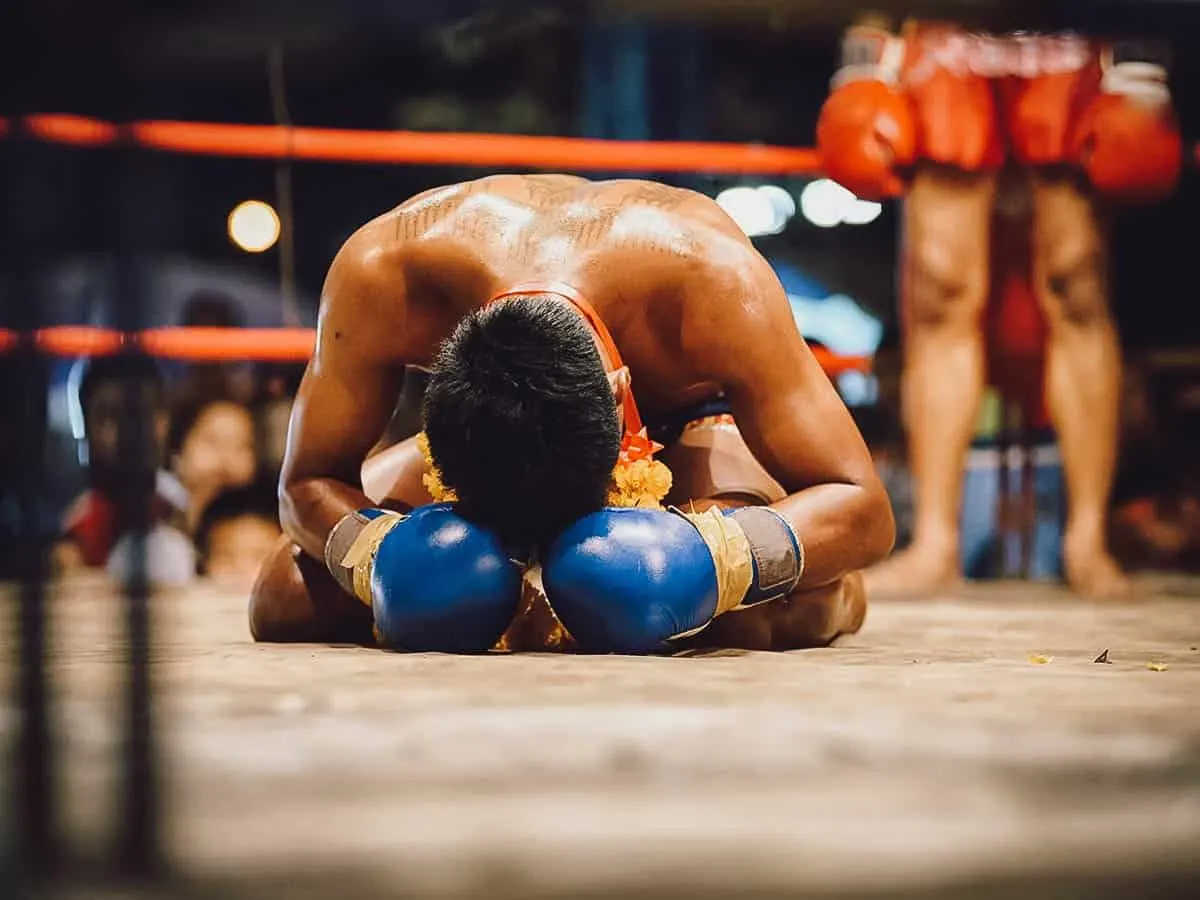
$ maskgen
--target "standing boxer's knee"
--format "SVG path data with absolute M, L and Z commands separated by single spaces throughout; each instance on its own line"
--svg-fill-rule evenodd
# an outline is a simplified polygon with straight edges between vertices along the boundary
M 986 260 L 972 248 L 965 247 L 940 235 L 925 235 L 910 241 L 908 248 L 909 258 L 907 304 L 906 311 L 913 326 L 929 329 L 960 331 L 977 329 L 986 301 Z
M 1067 329 L 1110 327 L 1111 321 L 1108 303 L 1106 225 L 1093 197 L 1073 179 L 1040 172 L 1034 180 L 1035 226 L 1035 293 L 1051 332 Z
M 977 329 L 986 303 L 988 285 L 989 223 L 995 188 L 995 176 L 959 172 L 937 167 L 926 167 L 919 171 L 905 205 L 905 282 L 904 313 L 911 325 L 921 329 L 960 331 Z
M 1060 243 L 1046 252 L 1043 282 L 1039 295 L 1050 328 L 1063 327 L 1087 328 L 1108 325 L 1109 319 L 1106 280 L 1106 258 L 1099 242 L 1082 237 Z

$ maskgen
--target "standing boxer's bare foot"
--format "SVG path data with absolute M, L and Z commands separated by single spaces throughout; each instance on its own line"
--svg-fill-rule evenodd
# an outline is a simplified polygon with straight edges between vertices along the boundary
M 957 553 L 940 548 L 914 544 L 864 573 L 866 591 L 872 598 L 887 597 L 914 597 L 925 596 L 959 585 L 962 580 L 958 564 Z
M 1068 534 L 1063 541 L 1064 566 L 1067 582 L 1073 590 L 1086 596 L 1103 599 L 1128 597 L 1131 592 L 1131 583 L 1116 561 L 1108 552 L 1102 540 L 1089 537 L 1078 537 Z

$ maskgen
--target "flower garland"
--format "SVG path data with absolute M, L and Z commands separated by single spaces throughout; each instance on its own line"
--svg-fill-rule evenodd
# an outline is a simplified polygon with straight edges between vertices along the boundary
M 623 453 L 614 468 L 606 500 L 609 506 L 622 507 L 660 508 L 672 485 L 672 474 L 665 464 L 648 456 L 632 459 Z M 425 463 L 425 471 L 422 477 L 422 484 L 435 502 L 453 502 L 458 499 L 453 489 L 446 485 L 433 459 L 426 434 L 422 432 L 417 435 L 417 444 Z
M 458 498 L 453 489 L 446 486 L 443 481 L 440 470 L 434 462 L 426 434 L 423 430 L 416 437 L 418 448 L 422 455 L 425 465 L 425 471 L 422 476 L 422 483 L 425 488 L 435 503 L 449 503 L 456 502 Z

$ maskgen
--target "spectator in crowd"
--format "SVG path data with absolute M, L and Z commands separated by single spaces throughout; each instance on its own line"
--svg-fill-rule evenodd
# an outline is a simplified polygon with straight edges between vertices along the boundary
M 1114 487 L 1113 542 L 1122 563 L 1128 567 L 1145 569 L 1194 568 L 1200 555 L 1200 486 L 1193 471 L 1200 446 L 1200 412 L 1188 408 L 1186 392 L 1177 397 L 1169 410 L 1159 410 L 1151 377 L 1142 366 L 1126 367 L 1122 404 L 1122 433 L 1121 454 Z
M 188 497 L 186 519 L 189 533 L 195 534 L 204 508 L 224 489 L 245 486 L 253 481 L 258 471 L 255 425 L 252 415 L 246 406 L 231 399 L 215 399 L 209 396 L 185 398 L 176 409 L 170 424 L 170 445 L 173 471 L 186 490 Z
M 148 524 L 178 531 L 186 504 L 186 492 L 172 476 L 160 468 L 167 428 L 165 391 L 162 376 L 156 364 L 147 357 L 121 355 L 88 361 L 79 385 L 78 400 L 83 419 L 88 463 L 88 490 L 71 504 L 64 518 L 60 538 L 52 555 L 59 571 L 106 566 L 115 547 L 132 526 L 127 500 L 137 487 L 134 481 L 140 471 L 156 470 Z M 132 427 L 149 429 L 144 449 L 153 455 L 144 468 L 128 458 L 129 435 L 126 430 Z
M 11 388 L 0 392 L 0 579 L 7 580 L 16 576 L 18 565 L 15 549 L 17 537 L 21 530 L 21 512 L 15 490 L 20 473 L 21 455 L 19 445 L 20 413 L 20 393 Z M 0 357 L 0 383 L 12 386 L 19 384 L 18 364 L 11 358 Z
M 255 406 L 256 425 L 259 438 L 259 453 L 260 470 L 271 479 L 277 479 L 283 461 L 292 404 L 304 369 L 303 365 L 280 365 L 266 368 L 263 373 L 261 394 Z
M 227 397 L 241 403 L 251 403 L 255 389 L 255 370 L 253 364 L 245 361 L 220 362 L 191 364 L 186 367 L 179 393 L 186 396 Z M 180 319 L 180 326 L 203 328 L 240 328 L 245 326 L 245 317 L 240 304 L 232 297 L 215 290 L 200 290 L 193 293 L 184 304 Z
M 196 534 L 199 573 L 229 586 L 251 586 L 264 560 L 274 548 L 282 534 L 278 518 L 278 504 L 274 483 L 261 481 L 241 487 L 226 489 L 217 494 L 204 510 Z

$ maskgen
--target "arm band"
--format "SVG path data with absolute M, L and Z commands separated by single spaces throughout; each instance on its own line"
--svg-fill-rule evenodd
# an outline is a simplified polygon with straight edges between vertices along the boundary
M 725 514 L 736 521 L 748 540 L 754 567 L 753 581 L 739 609 L 784 597 L 794 589 L 804 573 L 805 555 L 803 544 L 788 521 L 772 508 L 764 506 L 751 506 L 731 510 Z
M 324 551 L 324 563 L 340 587 L 351 595 L 356 595 L 354 580 L 354 565 L 348 563 L 347 557 L 356 540 L 370 522 L 386 513 L 382 509 L 365 509 L 348 514 L 340 519 L 331 531 L 327 539 Z

